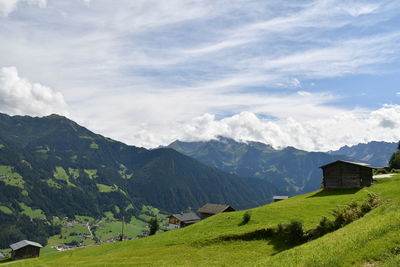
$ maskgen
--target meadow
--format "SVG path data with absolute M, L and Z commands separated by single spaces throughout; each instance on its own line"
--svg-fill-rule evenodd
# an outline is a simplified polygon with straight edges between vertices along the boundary
M 377 180 L 373 186 L 359 190 L 342 190 L 318 191 L 248 210 L 251 216 L 249 223 L 240 226 L 245 211 L 240 211 L 220 214 L 209 218 L 191 226 L 139 239 L 44 255 L 39 258 L 17 262 L 13 266 L 95 266 L 233 266 L 398 266 L 400 262 L 400 215 L 399 211 L 400 195 L 400 174 L 395 177 Z M 380 197 L 384 204 L 368 213 L 363 217 L 336 231 L 317 239 L 298 246 L 290 245 L 280 239 L 240 240 L 224 241 L 223 237 L 242 234 L 269 227 L 275 227 L 280 223 L 288 223 L 294 220 L 301 221 L 305 230 L 314 228 L 319 222 L 322 216 L 332 217 L 331 211 L 354 201 L 365 201 L 369 192 L 375 193 Z

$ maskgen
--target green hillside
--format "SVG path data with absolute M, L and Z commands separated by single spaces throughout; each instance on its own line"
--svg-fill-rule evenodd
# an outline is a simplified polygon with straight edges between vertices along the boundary
M 21 261 L 13 266 L 51 266 L 55 265 L 82 266 L 215 266 L 398 266 L 400 262 L 400 214 L 399 210 L 400 198 L 400 174 L 397 177 L 379 180 L 371 187 L 359 190 L 342 190 L 320 191 L 290 198 L 286 200 L 249 210 L 252 218 L 248 224 L 239 226 L 245 211 L 220 214 L 188 227 L 136 240 L 115 243 L 42 256 L 36 259 Z M 268 227 L 275 227 L 280 223 L 287 223 L 294 219 L 303 222 L 305 230 L 315 228 L 322 216 L 332 217 L 331 212 L 338 207 L 342 207 L 353 201 L 366 201 L 369 192 L 378 194 L 383 204 L 359 219 L 338 230 L 317 239 L 295 247 L 275 238 L 255 240 L 235 239 L 227 242 L 225 236 L 237 236 Z
M 190 207 L 196 209 L 208 202 L 229 204 L 239 209 L 253 207 L 270 202 L 276 189 L 268 182 L 258 179 L 245 179 L 205 165 L 172 149 L 165 148 L 150 150 L 127 145 L 94 133 L 63 116 L 53 115 L 45 117 L 11 116 L 0 113 L 0 208 L 0 248 L 4 248 L 22 239 L 31 239 L 46 245 L 49 236 L 61 235 L 67 243 L 88 243 L 87 239 L 66 237 L 60 226 L 72 223 L 75 216 L 88 216 L 95 219 L 94 226 L 101 221 L 102 237 L 117 237 L 120 232 L 104 235 L 104 229 L 116 229 L 100 220 L 112 213 L 115 223 L 124 219 L 128 222 L 133 220 L 141 230 L 131 231 L 138 234 L 129 237 L 144 234 L 146 221 L 143 206 L 151 206 L 158 209 L 164 214 L 183 211 Z M 60 218 L 69 218 L 61 222 Z

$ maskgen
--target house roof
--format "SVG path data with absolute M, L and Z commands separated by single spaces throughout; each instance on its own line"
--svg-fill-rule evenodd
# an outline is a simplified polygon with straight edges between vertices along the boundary
M 283 200 L 288 198 L 288 196 L 273 196 L 274 201 L 275 199 L 279 199 Z
M 42 248 L 42 247 L 43 246 L 38 243 L 31 241 L 27 240 L 24 240 L 20 241 L 16 243 L 10 245 L 11 249 L 13 250 L 17 250 L 21 248 L 29 245 L 37 247 Z
M 188 213 L 172 214 L 171 216 L 176 218 L 177 219 L 182 222 L 192 222 L 200 220 L 200 217 L 195 214 L 194 212 L 190 212 Z
M 223 212 L 229 208 L 230 208 L 234 210 L 231 206 L 222 204 L 212 204 L 208 203 L 206 204 L 198 210 L 201 213 L 213 214 L 217 214 Z
M 371 166 L 370 164 L 359 162 L 354 162 L 341 160 L 337 160 L 337 161 L 332 162 L 322 166 L 319 167 L 322 168 L 323 168 L 330 165 L 340 162 L 356 165 L 369 168 L 375 169 L 376 167 Z

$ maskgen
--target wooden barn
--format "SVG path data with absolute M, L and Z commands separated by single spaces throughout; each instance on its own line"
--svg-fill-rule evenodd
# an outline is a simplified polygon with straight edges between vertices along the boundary
M 276 202 L 281 201 L 289 198 L 287 197 L 289 196 L 273 196 L 273 202 Z
M 18 242 L 11 245 L 10 246 L 12 250 L 11 254 L 11 258 L 14 260 L 28 258 L 39 257 L 42 246 L 38 243 L 26 240 L 25 240 Z
M 228 205 L 218 204 L 213 204 L 207 203 L 209 204 L 206 204 L 198 210 L 198 211 L 200 215 L 201 219 L 204 219 L 211 216 L 219 213 L 235 211 L 236 210 L 232 207 Z
M 189 212 L 187 213 L 173 214 L 169 216 L 169 222 L 170 226 L 168 227 L 171 229 L 181 228 L 195 223 L 199 221 L 200 221 L 200 217 L 195 213 L 193 212 Z
M 320 167 L 323 171 L 323 187 L 326 189 L 335 189 L 356 188 L 360 188 L 371 185 L 373 180 L 372 181 L 373 171 L 374 167 L 373 167 L 368 164 L 363 163 L 338 160 Z

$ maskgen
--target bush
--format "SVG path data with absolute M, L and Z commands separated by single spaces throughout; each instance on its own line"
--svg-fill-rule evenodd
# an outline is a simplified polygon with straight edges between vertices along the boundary
M 392 169 L 400 169 L 400 151 L 396 151 L 398 152 L 393 153 L 389 161 L 389 168 Z
M 306 241 L 306 237 L 303 228 L 302 223 L 298 221 L 293 221 L 288 224 L 282 225 L 284 224 L 278 224 L 276 231 L 276 235 L 280 236 L 280 238 L 285 240 L 286 243 L 293 245 L 298 245 L 305 242 Z
M 150 219 L 148 223 L 149 231 L 149 235 L 153 235 L 157 232 L 159 228 L 159 224 L 157 218 L 158 217 L 154 217 Z
M 305 241 L 305 237 L 303 227 L 301 222 L 297 221 L 293 221 L 288 224 L 285 227 L 284 231 L 287 236 L 287 241 L 289 244 L 296 245 L 303 243 Z
M 381 169 L 378 169 L 374 171 L 374 175 L 383 174 L 387 174 L 388 172 L 389 171 L 384 168 L 379 168 Z
M 382 202 L 377 194 L 370 192 L 368 192 L 368 200 L 364 203 L 361 206 L 361 212 L 365 214 L 366 213 L 379 206 L 383 203 Z
M 239 226 L 247 224 L 250 220 L 251 218 L 251 214 L 248 212 L 246 212 L 243 214 L 242 221 L 239 225 Z

